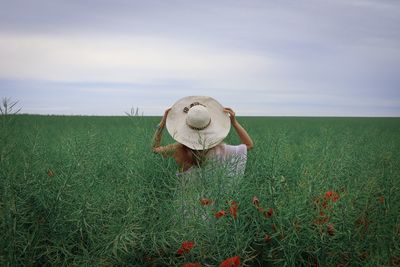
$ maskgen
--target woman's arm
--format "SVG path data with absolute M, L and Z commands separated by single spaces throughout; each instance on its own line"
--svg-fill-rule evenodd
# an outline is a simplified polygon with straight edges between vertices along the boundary
M 246 130 L 242 127 L 236 119 L 235 114 L 235 112 L 230 108 L 225 108 L 224 111 L 225 112 L 229 113 L 232 126 L 234 127 L 242 142 L 242 143 L 246 145 L 247 149 L 248 150 L 252 149 L 254 146 L 253 142 L 251 138 L 248 134 Z
M 159 153 L 165 157 L 170 156 L 172 156 L 176 148 L 177 144 L 178 143 L 168 145 L 166 146 L 160 146 L 161 143 L 162 133 L 166 123 L 166 119 L 169 111 L 170 111 L 170 108 L 166 110 L 162 119 L 158 126 L 158 127 L 153 137 L 152 147 L 152 151 L 155 153 Z

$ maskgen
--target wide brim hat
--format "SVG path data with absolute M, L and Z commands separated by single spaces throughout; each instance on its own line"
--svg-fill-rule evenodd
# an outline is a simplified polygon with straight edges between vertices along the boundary
M 202 150 L 211 148 L 222 142 L 229 132 L 231 124 L 230 121 L 229 114 L 223 111 L 224 107 L 216 100 L 208 96 L 187 96 L 174 103 L 167 116 L 166 123 L 166 128 L 173 139 L 182 144 L 194 150 Z

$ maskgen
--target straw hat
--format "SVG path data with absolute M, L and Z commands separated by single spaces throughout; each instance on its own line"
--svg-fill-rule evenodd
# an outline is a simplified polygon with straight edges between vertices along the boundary
M 167 130 L 174 140 L 194 150 L 200 150 L 212 148 L 221 142 L 228 134 L 230 130 L 230 121 L 229 114 L 223 111 L 223 106 L 213 98 L 206 96 L 187 96 L 177 101 L 171 108 L 167 116 L 166 123 Z

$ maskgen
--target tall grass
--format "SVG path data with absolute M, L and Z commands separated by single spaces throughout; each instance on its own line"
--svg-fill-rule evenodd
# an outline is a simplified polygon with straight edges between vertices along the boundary
M 378 118 L 239 118 L 254 140 L 255 148 L 249 152 L 245 176 L 234 184 L 222 172 L 201 173 L 198 179 L 189 181 L 175 175 L 177 167 L 173 159 L 165 159 L 151 152 L 150 148 L 154 127 L 159 121 L 158 117 L 129 117 L 41 116 L 13 115 L 14 125 L 1 129 L 0 192 L 0 266 L 32 265 L 85 265 L 178 266 L 188 262 L 198 262 L 205 266 L 216 266 L 227 258 L 239 255 L 243 266 L 394 266 L 399 264 L 400 250 L 399 196 L 400 176 L 400 119 Z M 196 246 L 182 257 L 176 254 L 183 241 L 192 241 Z M 231 201 L 238 203 L 237 219 L 228 212 Z M 239 139 L 232 130 L 225 142 L 238 145 Z M 202 197 L 212 199 L 212 205 L 202 206 L 198 200 Z M 173 142 L 165 130 L 162 144 Z M 328 198 L 327 191 L 338 195 L 336 202 Z M 225 209 L 226 215 L 216 219 L 215 213 Z M 255 195 L 259 200 L 258 208 L 252 201 Z M 272 211 L 270 215 L 259 211 Z

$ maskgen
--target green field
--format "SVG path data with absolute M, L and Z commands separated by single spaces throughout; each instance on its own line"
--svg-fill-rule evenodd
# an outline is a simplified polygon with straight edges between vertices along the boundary
M 151 152 L 151 140 L 160 117 L 109 117 L 17 115 L 0 117 L 0 232 L 0 266 L 58 266 L 62 265 L 115 266 L 179 266 L 189 262 L 197 262 L 204 266 L 217 266 L 228 257 L 239 256 L 243 266 L 400 266 L 400 118 L 300 118 L 278 117 L 238 117 L 238 121 L 247 129 L 254 142 L 254 149 L 249 151 L 245 177 L 233 185 L 221 174 L 204 174 L 189 190 L 182 194 L 182 188 L 189 188 L 175 174 L 177 166 L 173 159 L 165 159 Z M 176 255 L 183 241 L 192 241 L 196 246 L 182 256 Z M 233 128 L 225 141 L 229 144 L 239 144 L 239 140 Z M 237 219 L 228 212 L 231 201 L 238 203 Z M 188 219 L 184 214 L 188 205 L 198 212 Z M 207 206 L 200 205 L 199 196 L 211 199 L 213 203 Z M 165 129 L 162 144 L 171 144 L 172 140 Z M 226 215 L 218 219 L 213 215 L 220 210 L 228 211 Z M 251 201 L 255 195 L 259 200 L 259 208 Z M 270 215 L 260 212 L 261 208 L 274 211 Z

